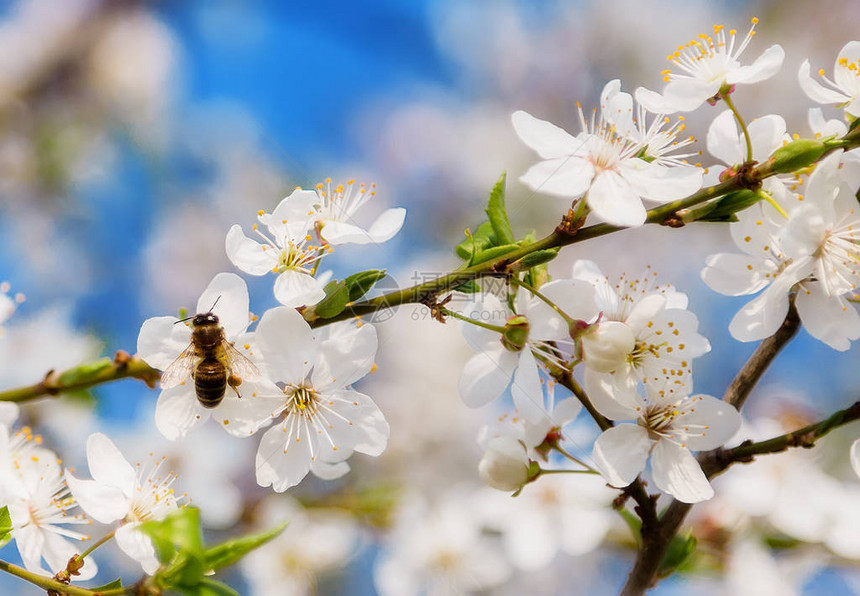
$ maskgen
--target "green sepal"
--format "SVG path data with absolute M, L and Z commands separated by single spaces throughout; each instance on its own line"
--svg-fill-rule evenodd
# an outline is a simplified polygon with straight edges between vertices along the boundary
M 641 534 L 641 529 L 642 523 L 639 517 L 626 509 L 620 507 L 617 511 L 629 528 L 638 546 L 641 545 L 642 541 Z
M 515 238 L 512 230 L 506 210 L 505 201 L 506 172 L 503 172 L 491 191 L 489 198 L 487 207 L 485 211 L 488 217 L 498 244 L 511 244 L 515 242 Z
M 560 248 L 553 248 L 533 252 L 528 254 L 511 264 L 508 268 L 514 271 L 519 271 L 530 270 L 531 268 L 543 265 L 556 258 L 559 252 Z
M 386 275 L 386 270 L 371 269 L 353 274 L 347 277 L 343 281 L 348 289 L 348 301 L 352 302 L 357 300 L 364 296 L 372 287 Z
M 349 289 L 345 281 L 332 280 L 324 288 L 326 295 L 322 300 L 312 308 L 319 318 L 331 318 L 340 314 L 346 307 L 349 301 Z
M 703 213 L 705 206 L 698 206 L 691 209 L 688 213 L 696 214 L 699 207 L 702 207 L 701 216 L 694 218 L 699 221 L 706 221 L 715 222 L 732 221 L 731 217 L 737 213 L 759 202 L 764 197 L 761 193 L 747 189 L 743 189 L 729 193 L 717 200 L 707 204 L 707 207 L 714 206 Z M 684 216 L 685 222 L 687 219 L 687 215 L 685 212 Z
M 481 287 L 477 284 L 475 280 L 470 280 L 453 288 L 453 291 L 455 291 L 468 294 L 472 294 L 481 292 Z
M 271 530 L 227 541 L 208 549 L 204 553 L 204 559 L 208 568 L 214 572 L 235 563 L 248 553 L 275 538 L 287 527 L 287 521 Z
M 660 577 L 665 577 L 672 574 L 689 561 L 693 555 L 696 549 L 697 541 L 689 530 L 685 535 L 679 534 L 673 537 L 661 562 L 657 574 Z
M 772 163 L 773 170 L 778 173 L 791 173 L 803 168 L 810 166 L 819 160 L 827 149 L 825 143 L 819 140 L 809 139 L 796 139 L 774 151 L 768 161 Z
M 475 254 L 497 244 L 491 223 L 488 220 L 480 224 L 474 232 L 466 231 L 466 239 L 455 247 L 455 251 L 458 257 L 470 263 Z
M 59 377 L 58 381 L 61 386 L 75 385 L 85 383 L 95 379 L 102 373 L 113 366 L 113 361 L 110 357 L 105 357 L 94 361 L 83 364 L 63 372 Z
M 187 596 L 241 596 L 233 588 L 221 582 L 207 578 L 203 578 L 194 585 L 180 585 L 172 586 L 171 590 Z
M 87 588 L 95 593 L 122 588 L 122 583 L 121 578 L 117 578 L 109 583 L 96 587 L 92 588 Z

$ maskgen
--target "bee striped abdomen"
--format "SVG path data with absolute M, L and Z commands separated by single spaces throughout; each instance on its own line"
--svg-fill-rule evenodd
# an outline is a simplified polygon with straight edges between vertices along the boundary
M 194 373 L 195 388 L 197 397 L 202 406 L 209 408 L 214 408 L 221 402 L 225 394 L 227 383 L 227 370 L 223 363 L 214 358 L 206 358 L 199 363 Z

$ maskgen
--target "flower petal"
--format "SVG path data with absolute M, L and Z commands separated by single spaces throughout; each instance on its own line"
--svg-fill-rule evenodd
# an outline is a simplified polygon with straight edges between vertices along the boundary
M 197 313 L 212 312 L 217 315 L 228 339 L 233 339 L 247 328 L 250 322 L 249 315 L 249 296 L 247 287 L 244 280 L 234 273 L 219 273 L 213 279 L 201 295 L 197 304 Z
M 581 145 L 581 141 L 559 127 L 547 121 L 536 118 L 524 111 L 519 110 L 513 113 L 511 118 L 514 129 L 519 138 L 543 159 L 550 159 L 572 155 Z
M 796 298 L 796 306 L 804 327 L 810 335 L 839 351 L 847 351 L 851 346 L 850 342 L 860 338 L 860 316 L 853 305 L 840 296 L 829 297 L 823 290 L 820 283 L 803 284 Z
M 610 485 L 619 488 L 627 486 L 635 480 L 637 476 L 645 467 L 651 447 L 651 441 L 648 437 L 648 431 L 639 425 L 624 423 L 604 431 L 595 441 L 592 456 L 597 469 Z
M 263 436 L 256 455 L 256 478 L 259 485 L 264 487 L 271 485 L 276 492 L 283 492 L 289 488 L 298 484 L 307 474 L 310 469 L 314 445 L 305 425 L 299 422 L 289 430 L 286 422 L 270 428 Z
M 701 272 L 701 278 L 709 287 L 715 291 L 728 296 L 736 296 L 754 294 L 768 285 L 776 272 L 777 266 L 773 261 L 743 254 L 720 253 L 707 257 L 706 266 Z
M 274 296 L 282 305 L 293 307 L 316 304 L 325 297 L 325 292 L 320 281 L 309 274 L 290 269 L 279 274 L 275 281 L 274 288 Z
M 467 361 L 462 372 L 459 384 L 460 397 L 467 406 L 475 408 L 483 406 L 500 397 L 509 384 L 518 360 L 515 354 L 499 346 L 497 350 L 478 353 Z
M 577 157 L 569 156 L 542 161 L 531 167 L 519 180 L 535 191 L 568 198 L 574 198 L 580 196 L 588 190 L 594 176 L 594 168 L 587 160 Z
M 854 441 L 851 446 L 850 451 L 850 459 L 851 465 L 856 474 L 860 477 L 860 439 Z
M 726 77 L 726 83 L 730 84 L 749 84 L 759 82 L 770 78 L 778 72 L 782 65 L 785 55 L 783 48 L 778 44 L 774 44 L 765 50 L 752 64 L 740 67 L 729 72 Z
M 85 480 L 77 479 L 66 469 L 65 477 L 72 495 L 80 507 L 92 518 L 101 523 L 108 524 L 124 518 L 128 514 L 130 503 L 129 499 L 125 496 L 119 488 L 103 484 L 93 480 Z
M 246 437 L 252 435 L 264 426 L 283 410 L 285 401 L 282 391 L 272 382 L 265 380 L 259 382 L 242 384 L 243 395 L 241 399 L 229 390 L 221 404 L 212 413 L 213 417 L 226 432 L 238 437 Z
M 626 180 L 614 171 L 603 171 L 595 177 L 588 194 L 588 204 L 596 215 L 609 224 L 621 226 L 638 226 L 645 222 L 646 212 L 640 197 Z
M 345 421 L 352 434 L 348 446 L 358 452 L 373 456 L 378 456 L 385 450 L 390 433 L 389 426 L 381 411 L 371 398 L 361 393 L 351 390 L 339 390 L 322 398 L 329 400 L 329 407 L 334 416 L 329 416 L 330 429 L 332 423 L 336 418 Z M 332 435 L 344 434 L 346 430 L 339 430 L 331 429 Z
M 193 384 L 185 384 L 169 389 L 163 390 L 159 396 L 156 406 L 155 419 L 157 428 L 167 439 L 172 440 L 185 435 L 195 427 L 204 422 L 209 418 L 212 410 L 202 406 L 196 397 Z
M 520 351 L 518 364 L 511 386 L 511 393 L 515 407 L 522 416 L 529 422 L 536 423 L 548 417 L 544 404 L 543 393 L 543 387 L 540 381 L 538 364 L 530 349 L 526 348 Z
M 144 321 L 138 336 L 137 347 L 137 353 L 146 363 L 153 367 L 163 371 L 189 346 L 191 339 L 191 330 L 187 325 L 177 324 L 178 318 L 170 316 L 163 316 L 150 318 Z
M 725 164 L 732 165 L 743 163 L 745 155 L 741 140 L 739 136 L 733 113 L 729 110 L 725 110 L 714 119 L 708 129 L 706 140 L 708 151 L 716 158 Z
M 107 436 L 101 433 L 93 433 L 87 439 L 87 457 L 90 474 L 95 481 L 105 485 L 119 488 L 128 499 L 132 498 L 137 484 L 137 474 L 134 468 L 125 458 L 119 450 Z
M 263 368 L 270 379 L 287 383 L 298 384 L 304 381 L 306 373 L 317 360 L 319 348 L 309 325 L 294 308 L 284 307 L 275 307 L 264 313 L 256 328 L 256 348 L 263 361 Z
M 151 538 L 138 529 L 139 523 L 130 522 L 122 525 L 116 530 L 115 539 L 117 546 L 127 555 L 140 563 L 145 573 L 151 575 L 155 573 L 160 566 Z
M 320 350 L 320 355 L 312 374 L 312 383 L 317 390 L 323 391 L 327 388 L 341 388 L 356 382 L 370 372 L 374 364 L 378 342 L 376 330 L 371 324 L 362 324 L 321 343 Z
M 237 268 L 249 274 L 259 276 L 271 272 L 273 268 L 277 266 L 280 248 L 269 245 L 264 245 L 247 237 L 243 232 L 241 226 L 235 224 L 228 231 L 225 242 L 225 247 L 228 258 Z
M 737 409 L 727 402 L 708 395 L 699 395 L 691 398 L 695 402 L 695 406 L 686 410 L 673 427 L 673 431 L 677 432 L 675 439 L 681 442 L 684 446 L 693 451 L 711 450 L 724 445 L 737 432 L 741 424 L 741 417 Z
M 840 91 L 825 87 L 810 76 L 811 69 L 809 60 L 804 60 L 798 72 L 798 81 L 801 88 L 808 97 L 816 102 L 824 104 L 842 104 L 850 98 Z
M 689 450 L 666 439 L 661 439 L 655 445 L 652 457 L 652 471 L 655 484 L 662 490 L 680 501 L 687 503 L 696 503 L 712 498 L 714 492 L 695 457 L 691 454 Z

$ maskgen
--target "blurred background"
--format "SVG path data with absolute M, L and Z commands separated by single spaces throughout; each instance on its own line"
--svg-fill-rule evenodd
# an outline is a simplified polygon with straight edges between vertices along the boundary
M 224 254 L 224 234 L 234 222 L 249 227 L 259 209 L 270 210 L 297 185 L 308 188 L 327 178 L 377 183 L 376 212 L 402 205 L 409 211 L 402 232 L 387 244 L 342 250 L 327 261 L 337 277 L 366 268 L 386 268 L 400 287 L 446 272 L 458 264 L 451 248 L 482 219 L 487 194 L 502 171 L 508 171 L 508 204 L 515 232 L 547 234 L 567 207 L 562 200 L 534 194 L 517 181 L 535 157 L 513 134 L 509 115 L 519 108 L 577 133 L 577 100 L 589 111 L 607 80 L 620 78 L 626 92 L 642 85 L 659 91 L 667 53 L 718 23 L 745 33 L 753 16 L 761 18 L 756 37 L 741 59 L 748 64 L 774 42 L 787 50 L 782 72 L 764 84 L 738 90 L 735 101 L 748 120 L 774 111 L 786 119 L 789 131 L 808 137 L 807 110 L 812 104 L 797 87 L 797 69 L 804 59 L 829 73 L 839 48 L 857 36 L 860 4 L 851 0 L 744 2 L 668 1 L 566 2 L 429 0 L 362 2 L 198 0 L 25 0 L 0 2 L 0 279 L 26 298 L 4 326 L 0 344 L 0 388 L 36 383 L 45 373 L 123 349 L 134 353 L 140 324 L 148 317 L 190 309 L 215 273 L 234 270 Z M 290 494 L 309 507 L 302 529 L 228 578 L 241 594 L 342 593 L 398 593 L 385 573 L 405 531 L 454 507 L 466 508 L 481 491 L 475 468 L 482 453 L 474 438 L 495 412 L 467 410 L 459 401 L 455 382 L 469 353 L 454 323 L 444 327 L 405 308 L 380 326 L 379 371 L 359 387 L 378 401 L 392 428 L 390 449 L 378 459 L 353 457 L 353 473 L 338 483 L 307 482 Z M 171 453 L 184 488 L 202 508 L 217 538 L 301 512 L 297 502 L 257 489 L 253 480 L 253 445 L 208 428 L 172 445 L 159 436 L 151 420 L 158 392 L 128 380 L 96 389 L 92 401 L 63 400 L 34 405 L 26 413 L 67 461 L 81 466 L 86 434 L 101 429 L 132 453 Z M 696 519 L 700 548 L 713 555 L 708 564 L 661 585 L 655 593 L 847 593 L 860 590 L 859 553 L 832 546 L 823 531 L 803 533 L 766 514 L 747 515 L 717 504 Z M 713 351 L 697 362 L 696 390 L 718 396 L 754 347 L 731 340 L 726 324 L 745 301 L 714 294 L 698 278 L 707 254 L 732 249 L 726 227 L 702 224 L 678 230 L 642 229 L 609 236 L 565 251 L 550 270 L 564 276 L 575 258 L 593 258 L 607 275 L 635 274 L 649 265 L 687 295 Z M 839 354 L 801 332 L 761 383 L 747 413 L 751 420 L 793 428 L 855 401 L 860 377 L 854 350 Z M 522 569 L 508 552 L 504 581 L 486 584 L 487 593 L 613 593 L 620 587 L 632 559 L 623 528 L 611 528 L 601 549 L 575 553 L 561 548 L 541 569 Z M 787 454 L 764 493 L 772 495 L 797 456 L 820 463 L 850 499 L 857 499 L 858 479 L 847 476 L 847 440 L 860 432 L 855 424 L 809 454 Z M 247 278 L 254 313 L 274 306 L 270 278 Z M 706 106 L 687 117 L 688 130 L 699 140 L 720 110 Z M 137 568 L 122 557 L 102 565 L 115 573 L 133 581 Z M 2 593 L 35 593 L 0 575 Z M 476 540 L 507 532 L 490 523 L 477 529 Z M 752 576 L 772 578 L 784 591 L 770 592 Z M 578 428 L 586 447 L 595 431 L 584 421 Z M 806 515 L 803 500 L 782 518 Z M 700 141 L 703 165 L 715 163 Z M 14 547 L 7 546 L 1 556 L 15 561 Z M 259 583 L 281 581 L 280 593 Z

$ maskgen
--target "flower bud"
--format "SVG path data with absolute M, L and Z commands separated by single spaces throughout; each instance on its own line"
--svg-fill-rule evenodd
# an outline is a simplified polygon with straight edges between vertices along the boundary
M 592 326 L 590 330 L 582 336 L 582 343 L 584 358 L 586 365 L 598 372 L 608 373 L 618 369 L 626 360 L 628 356 L 635 348 L 635 337 L 629 326 L 624 323 L 616 321 L 605 321 Z
M 481 478 L 488 486 L 503 491 L 516 491 L 530 480 L 530 463 L 525 446 L 518 440 L 510 436 L 503 435 L 494 438 L 489 442 L 487 449 L 479 464 L 479 474 Z
M 773 164 L 773 170 L 778 173 L 791 173 L 797 170 L 811 165 L 821 158 L 827 148 L 823 142 L 811 139 L 798 139 L 788 143 L 772 153 L 770 160 Z
M 528 319 L 522 315 L 517 315 L 507 319 L 501 341 L 505 348 L 511 351 L 521 351 L 526 345 L 528 339 L 529 327 Z

